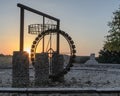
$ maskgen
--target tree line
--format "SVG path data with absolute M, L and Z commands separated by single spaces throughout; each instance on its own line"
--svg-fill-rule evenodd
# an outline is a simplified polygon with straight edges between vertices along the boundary
M 0 57 L 11 56 L 13 55 L 7 55 L 0 53 Z

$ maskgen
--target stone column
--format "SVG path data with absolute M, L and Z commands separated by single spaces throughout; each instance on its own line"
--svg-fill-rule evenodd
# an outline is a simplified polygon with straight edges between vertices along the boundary
M 35 57 L 35 66 L 34 64 L 35 68 L 35 86 L 41 86 L 48 85 L 49 79 L 49 68 L 48 55 L 47 53 L 37 53 Z
M 64 67 L 64 59 L 63 55 L 57 54 L 58 53 L 53 53 L 52 60 L 52 74 L 54 75 L 59 73 L 59 72 L 63 71 Z M 62 76 L 58 76 L 57 78 L 53 78 L 53 81 L 63 82 L 64 80 L 64 75 Z
M 12 65 L 12 86 L 15 87 L 28 87 L 29 85 L 29 54 L 28 53 L 24 51 L 25 52 L 21 51 L 15 51 L 14 53 L 13 51 Z

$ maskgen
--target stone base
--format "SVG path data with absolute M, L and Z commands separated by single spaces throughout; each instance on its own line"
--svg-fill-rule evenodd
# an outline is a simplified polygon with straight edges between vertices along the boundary
M 35 68 L 35 86 L 43 86 L 48 85 L 49 79 L 49 68 L 48 55 L 47 53 L 37 53 L 35 59 L 35 66 L 34 64 Z
M 62 71 L 63 71 L 64 65 L 64 59 L 63 55 L 62 55 L 55 53 L 54 53 L 52 57 L 52 73 L 53 75 L 57 74 Z M 62 76 L 58 76 L 57 78 L 53 78 L 53 81 L 63 82 L 64 80 L 64 75 Z
M 12 69 L 12 86 L 15 87 L 28 87 L 29 85 L 29 54 L 26 52 L 18 51 L 17 51 L 13 52 Z

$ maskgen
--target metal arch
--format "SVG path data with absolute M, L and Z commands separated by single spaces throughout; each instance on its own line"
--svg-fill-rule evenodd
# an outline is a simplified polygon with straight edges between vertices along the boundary
M 72 64 L 74 60 L 76 51 L 75 48 L 75 47 L 74 43 L 72 39 L 68 34 L 61 30 L 53 29 L 49 29 L 51 30 L 47 30 L 38 35 L 35 40 L 34 40 L 32 45 L 31 48 L 31 60 L 33 65 L 34 65 L 35 57 L 36 49 L 40 41 L 44 36 L 49 34 L 52 33 L 58 33 L 62 35 L 67 41 L 70 47 L 70 51 L 71 53 L 69 62 L 65 68 L 60 72 L 57 74 L 50 76 L 50 77 L 54 78 L 52 77 L 56 78 L 65 74 L 70 70 L 70 67 L 72 67 Z

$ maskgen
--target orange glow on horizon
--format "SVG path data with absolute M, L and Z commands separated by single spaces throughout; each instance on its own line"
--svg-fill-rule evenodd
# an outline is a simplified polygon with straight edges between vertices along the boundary
M 26 48 L 25 50 L 28 54 L 29 52 L 29 56 L 31 52 L 30 49 L 30 48 Z

